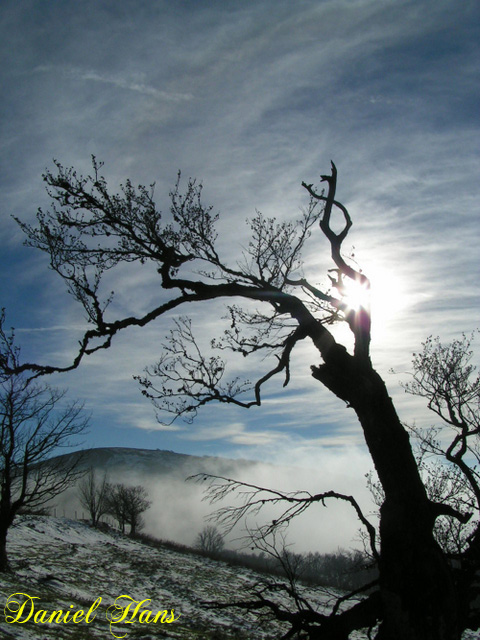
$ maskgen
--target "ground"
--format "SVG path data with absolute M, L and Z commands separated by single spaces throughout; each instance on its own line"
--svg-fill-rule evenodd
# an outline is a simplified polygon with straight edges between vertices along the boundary
M 9 531 L 8 544 L 12 573 L 0 576 L 0 612 L 0 638 L 25 640 L 105 640 L 109 638 L 127 638 L 133 640 L 152 640 L 159 638 L 190 640 L 265 640 L 282 637 L 282 629 L 275 621 L 263 619 L 235 610 L 212 611 L 202 604 L 207 601 L 241 597 L 250 586 L 262 580 L 262 576 L 252 571 L 203 557 L 194 553 L 182 553 L 166 547 L 153 548 L 114 532 L 100 532 L 81 522 L 45 516 L 21 516 Z M 139 601 L 150 598 L 139 610 L 132 622 L 109 625 L 107 610 L 120 595 Z M 100 596 L 101 601 L 92 613 L 88 622 L 82 617 L 79 622 L 35 623 L 32 617 L 40 610 L 65 612 L 87 611 Z M 319 610 L 325 610 L 338 593 L 320 588 L 305 587 L 305 593 Z M 175 622 L 150 624 L 138 619 L 145 608 L 155 613 L 166 610 L 165 620 L 170 618 L 172 609 Z M 26 603 L 18 622 L 8 623 L 8 616 L 15 616 L 13 600 Z M 351 640 L 360 640 L 367 637 L 360 633 L 351 635 Z M 28 621 L 21 623 L 33 608 L 33 615 Z M 132 601 L 122 598 L 123 606 Z M 477 635 L 464 636 L 473 640 Z M 129 614 L 125 620 L 133 620 Z M 131 604 L 130 611 L 137 605 Z
M 27 595 L 13 598 L 19 602 L 27 596 L 40 598 L 33 601 L 34 612 L 27 622 L 6 623 L 5 615 L 16 615 L 7 611 L 0 613 L 0 633 L 2 637 L 26 640 L 68 639 L 77 640 L 124 637 L 134 640 L 150 640 L 154 638 L 173 638 L 193 640 L 256 640 L 281 637 L 281 630 L 275 622 L 258 619 L 254 616 L 231 610 L 213 611 L 203 607 L 202 602 L 241 595 L 250 586 L 263 578 L 252 571 L 190 553 L 186 554 L 166 548 L 152 548 L 118 534 L 97 531 L 82 522 L 44 516 L 21 516 L 9 532 L 8 545 L 13 574 L 0 576 L 0 612 L 13 594 L 22 593 Z M 136 617 L 132 623 L 112 625 L 111 630 L 106 616 L 108 608 L 121 594 L 139 601 L 151 597 L 139 613 L 146 607 L 155 613 L 161 610 L 173 611 L 177 621 L 170 623 L 142 624 Z M 86 612 L 98 597 L 103 598 L 92 621 L 43 624 L 33 622 L 33 616 L 39 610 L 73 612 L 81 609 Z M 321 608 L 330 597 L 326 591 L 309 589 L 310 594 Z M 21 620 L 25 619 L 31 609 L 31 601 L 27 600 Z

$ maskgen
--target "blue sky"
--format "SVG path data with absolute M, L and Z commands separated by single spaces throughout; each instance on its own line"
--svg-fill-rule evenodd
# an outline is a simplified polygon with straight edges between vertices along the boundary
M 157 206 L 164 210 L 178 170 L 203 181 L 205 198 L 221 215 L 222 250 L 232 256 L 246 240 L 245 220 L 258 210 L 282 220 L 296 217 L 308 201 L 300 181 L 315 182 L 334 160 L 339 170 L 338 198 L 349 208 L 354 224 L 347 243 L 374 287 L 373 360 L 387 380 L 403 420 L 431 423 L 421 403 L 403 393 L 399 385 L 420 342 L 432 333 L 446 340 L 479 327 L 479 44 L 480 6 L 476 0 L 369 0 L 145 1 L 3 0 L 0 10 L 1 85 L 0 228 L 2 282 L 0 299 L 26 358 L 57 364 L 70 360 L 84 325 L 82 313 L 47 266 L 45 256 L 22 246 L 22 234 L 10 215 L 32 221 L 37 207 L 49 205 L 40 175 L 56 159 L 87 174 L 92 153 L 105 163 L 103 172 L 114 192 L 126 178 L 145 185 L 155 181 Z M 154 361 L 169 325 L 165 320 L 117 338 L 112 349 L 88 360 L 75 372 L 50 380 L 84 401 L 92 419 L 86 446 L 131 446 L 276 461 L 310 461 L 341 472 L 346 459 L 368 467 L 360 430 L 352 413 L 310 379 L 309 368 L 319 357 L 305 344 L 294 358 L 294 379 L 285 393 L 279 381 L 268 386 L 264 407 L 247 411 L 212 406 L 200 413 L 194 425 L 159 426 L 150 404 L 141 396 L 132 377 Z M 152 273 L 125 270 L 112 285 L 120 311 L 141 313 L 158 294 Z M 304 259 L 316 282 L 325 282 L 329 261 L 327 244 L 318 232 L 312 239 Z M 220 307 L 189 309 L 200 338 L 215 337 L 222 329 Z

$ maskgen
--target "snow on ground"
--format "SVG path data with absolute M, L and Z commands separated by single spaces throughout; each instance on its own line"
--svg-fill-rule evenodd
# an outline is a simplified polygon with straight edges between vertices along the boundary
M 246 596 L 247 590 L 262 579 L 256 572 L 163 547 L 152 548 L 119 534 L 98 531 L 81 522 L 44 516 L 24 516 L 19 518 L 9 532 L 8 549 L 13 573 L 0 576 L 0 638 L 22 640 L 105 640 L 111 638 L 125 638 L 133 640 L 152 640 L 159 638 L 190 640 L 264 640 L 282 637 L 282 631 L 277 622 L 234 609 L 210 610 L 203 605 L 204 601 L 238 599 Z M 107 619 L 108 609 L 119 596 L 124 596 L 122 603 L 124 608 L 132 599 L 138 602 L 147 599 L 133 620 L 129 614 L 125 621 L 111 625 Z M 34 622 L 33 617 L 37 611 L 47 610 L 49 614 L 60 609 L 71 617 L 66 622 L 48 623 Z M 305 594 L 320 612 L 333 596 L 322 589 L 305 588 Z M 7 615 L 15 616 L 13 603 L 2 614 L 2 610 L 15 593 L 13 600 L 26 603 L 20 620 L 25 620 L 33 605 L 32 618 L 25 622 L 7 623 Z M 173 609 L 174 623 L 148 623 L 147 608 L 153 612 L 150 619 L 159 611 L 167 610 L 166 619 L 171 619 Z M 80 614 L 77 624 L 70 620 L 76 610 L 83 610 L 85 615 L 96 599 L 102 598 L 88 620 Z M 352 640 L 367 637 L 358 633 L 351 636 Z M 137 604 L 130 605 L 130 613 Z
M 44 516 L 22 516 L 11 529 L 7 540 L 13 575 L 0 576 L 0 612 L 13 594 L 27 594 L 14 597 L 20 603 L 27 600 L 21 620 L 25 619 L 33 604 L 32 618 L 25 622 L 6 623 L 5 615 L 0 614 L 0 637 L 28 640 L 72 639 L 79 640 L 124 637 L 134 640 L 150 640 L 154 638 L 173 638 L 195 640 L 265 640 L 282 636 L 281 629 L 276 621 L 257 619 L 255 615 L 232 609 L 216 611 L 203 607 L 202 602 L 246 596 L 246 590 L 262 578 L 248 569 L 234 567 L 193 554 L 185 554 L 166 548 L 152 548 L 121 535 L 99 532 L 80 522 Z M 108 626 L 107 609 L 122 595 L 139 601 L 150 598 L 151 602 L 145 603 L 132 623 Z M 102 598 L 93 620 L 62 623 L 34 623 L 33 616 L 39 610 L 74 612 L 81 608 L 85 613 L 98 597 Z M 145 607 L 155 613 L 165 610 L 179 619 L 172 623 L 142 624 L 138 616 Z M 321 608 L 328 597 L 319 590 L 308 589 L 310 596 Z M 130 602 L 124 597 L 123 606 Z M 27 596 L 40 598 L 32 601 Z

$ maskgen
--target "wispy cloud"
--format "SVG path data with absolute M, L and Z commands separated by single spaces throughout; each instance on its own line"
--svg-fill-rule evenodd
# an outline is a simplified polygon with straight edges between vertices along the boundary
M 47 204 L 40 177 L 51 156 L 88 174 L 91 153 L 105 161 L 104 172 L 114 192 L 127 177 L 146 185 L 156 180 L 157 205 L 168 215 L 169 195 L 178 168 L 203 180 L 205 200 L 221 213 L 219 252 L 234 263 L 248 240 L 245 221 L 256 209 L 283 220 L 295 218 L 308 200 L 300 181 L 315 182 L 334 159 L 339 170 L 338 197 L 349 207 L 354 223 L 347 243 L 375 287 L 372 354 L 404 419 L 430 420 L 423 408 L 404 395 L 389 368 L 407 372 L 411 353 L 430 332 L 449 338 L 478 324 L 480 309 L 478 247 L 478 113 L 474 105 L 479 91 L 476 3 L 450 0 L 386 3 L 379 0 L 352 3 L 331 0 L 296 3 L 269 0 L 233 5 L 162 3 L 135 12 L 129 0 L 122 11 L 107 13 L 101 3 L 91 2 L 88 21 L 79 3 L 67 0 L 50 12 L 35 0 L 28 12 L 22 3 L 9 3 L 0 48 L 4 59 L 0 185 L 4 209 L 31 221 L 37 206 Z M 263 407 L 245 413 L 230 407 L 205 407 L 192 427 L 180 422 L 169 430 L 156 425 L 154 411 L 130 377 L 159 356 L 168 319 L 114 340 L 112 349 L 89 358 L 78 371 L 55 381 L 86 400 L 96 420 L 91 439 L 205 452 L 245 452 L 265 459 L 295 440 L 300 450 L 334 449 L 349 443 L 360 446 L 363 436 L 352 412 L 312 381 L 309 368 L 319 356 L 303 343 L 292 361 L 292 380 L 285 391 L 279 379 L 266 386 Z M 2 215 L 2 266 L 9 277 L 1 297 L 27 355 L 62 364 L 72 359 L 82 327 L 82 315 L 43 261 L 21 252 L 18 230 Z M 106 282 L 106 290 L 117 291 L 110 312 L 141 314 L 162 298 L 154 269 L 131 270 L 129 264 Z M 306 275 L 315 283 L 324 282 L 331 263 L 328 244 L 316 229 L 304 256 Z M 222 307 L 189 308 L 202 345 L 223 332 Z M 264 373 L 271 363 L 229 359 L 229 375 Z
M 183 439 L 194 441 L 210 441 L 215 440 L 226 444 L 237 445 L 243 445 L 247 447 L 266 446 L 270 446 L 285 440 L 286 436 L 272 428 L 265 430 L 255 430 L 249 429 L 244 423 L 230 422 L 219 425 L 211 426 L 205 426 L 198 428 L 192 428 L 187 434 L 182 436 Z
M 39 65 L 32 70 L 33 73 L 43 73 L 60 74 L 68 78 L 75 80 L 96 82 L 112 86 L 169 101 L 177 102 L 193 100 L 193 95 L 190 93 L 179 93 L 161 90 L 144 82 L 144 74 L 137 74 L 124 76 L 98 72 L 93 70 L 88 70 L 77 67 L 72 67 L 49 65 Z

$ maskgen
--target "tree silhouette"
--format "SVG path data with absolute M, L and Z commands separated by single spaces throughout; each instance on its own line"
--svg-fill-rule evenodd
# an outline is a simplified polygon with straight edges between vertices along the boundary
M 220 554 L 224 546 L 224 539 L 222 535 L 215 526 L 207 524 L 197 536 L 195 542 L 195 547 L 204 553 L 211 556 L 216 557 Z
M 83 473 L 79 467 L 81 456 L 70 457 L 58 456 L 61 448 L 78 444 L 71 440 L 86 429 L 89 420 L 83 414 L 83 406 L 77 402 L 64 404 L 65 392 L 31 381 L 25 373 L 11 373 L 19 364 L 19 350 L 13 345 L 13 335 L 8 336 L 3 329 L 4 316 L 2 312 L 0 332 L 0 544 L 0 571 L 7 571 L 9 567 L 6 545 L 8 530 L 21 509 L 37 509 L 75 483 Z
M 107 479 L 107 472 L 104 473 L 99 481 L 94 468 L 90 468 L 86 476 L 81 481 L 78 486 L 77 493 L 80 504 L 87 510 L 93 527 L 97 527 L 101 517 L 106 513 L 108 508 L 107 493 L 108 484 Z
M 109 484 L 106 487 L 106 512 L 111 514 L 116 518 L 123 533 L 127 524 L 130 526 L 130 537 L 134 538 L 136 534 L 143 526 L 142 514 L 150 507 L 151 503 L 147 498 L 148 494 L 145 488 L 141 485 L 133 486 L 129 486 L 122 483 L 118 483 L 113 485 Z
M 168 419 L 192 418 L 200 407 L 214 401 L 246 407 L 261 405 L 264 384 L 280 374 L 285 387 L 289 382 L 291 353 L 301 341 L 310 340 L 320 361 L 310 366 L 312 377 L 355 411 L 384 494 L 380 510 L 379 545 L 374 547 L 378 558 L 379 578 L 377 588 L 352 608 L 326 615 L 310 611 L 285 611 L 274 602 L 256 602 L 255 607 L 267 607 L 310 638 L 347 638 L 350 631 L 378 625 L 377 640 L 457 640 L 470 623 L 452 564 L 433 533 L 437 519 L 446 516 L 462 522 L 468 515 L 429 498 L 407 432 L 399 418 L 381 376 L 375 371 L 370 358 L 370 311 L 367 295 L 370 283 L 366 275 L 344 258 L 341 248 L 353 225 L 347 208 L 336 199 L 337 169 L 332 162 L 331 174 L 321 176 L 325 191 L 303 182 L 310 201 L 299 221 L 277 222 L 258 214 L 250 221 L 251 240 L 236 261 L 222 258 L 215 228 L 217 216 L 201 202 L 201 186 L 191 179 L 182 194 L 179 179 L 171 195 L 170 215 L 164 221 L 153 200 L 153 188 L 134 187 L 128 180 L 117 195 L 111 195 L 100 172 L 101 165 L 93 158 L 93 174 L 85 178 L 57 163 L 55 172 L 48 171 L 44 177 L 53 204 L 49 211 L 39 210 L 36 227 L 19 222 L 30 245 L 48 253 L 51 267 L 64 280 L 70 293 L 81 303 L 90 323 L 69 366 L 24 362 L 16 371 L 29 371 L 32 376 L 77 368 L 84 357 L 110 347 L 115 336 L 127 327 L 140 327 L 192 303 L 228 300 L 229 328 L 212 346 L 248 357 L 260 353 L 271 368 L 259 371 L 255 381 L 227 379 L 225 363 L 219 355 L 204 356 L 187 319 L 178 319 L 174 325 L 158 362 L 140 379 L 144 392 Z M 116 315 L 104 274 L 135 264 L 152 264 L 164 295 L 147 312 L 137 315 Z M 330 287 L 323 289 L 306 278 L 302 269 L 302 249 L 319 227 L 329 246 L 333 265 L 329 273 Z M 346 323 L 354 340 L 352 353 L 334 338 L 329 325 L 338 322 Z M 311 497 L 308 504 L 329 499 L 348 500 L 368 530 L 367 519 L 360 511 L 353 496 L 341 496 L 334 491 Z M 291 515 L 308 503 L 301 497 L 274 492 L 274 500 L 285 500 Z M 351 304 L 347 293 L 352 285 L 361 291 L 360 303 Z

